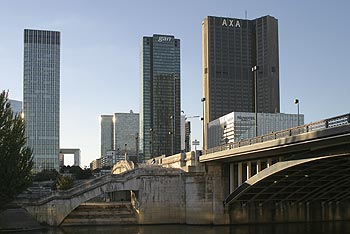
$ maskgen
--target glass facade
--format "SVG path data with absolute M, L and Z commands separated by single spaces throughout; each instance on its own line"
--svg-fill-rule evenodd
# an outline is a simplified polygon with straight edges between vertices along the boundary
M 104 157 L 106 154 L 106 152 L 114 149 L 114 119 L 113 115 L 101 115 L 100 118 L 101 141 L 101 157 Z
M 60 32 L 54 31 L 33 30 L 24 29 L 24 62 L 23 95 L 23 109 L 26 128 L 27 145 L 33 149 L 34 167 L 35 173 L 44 169 L 59 169 L 59 151 L 60 95 Z
M 141 48 L 141 60 L 140 69 L 141 73 L 140 90 L 141 97 L 140 106 L 140 148 L 145 160 L 160 155 L 171 155 L 180 152 L 181 146 L 180 121 L 180 40 L 168 35 L 153 35 L 153 37 L 143 37 Z
M 101 155 L 103 167 L 107 165 L 106 163 L 108 160 L 110 166 L 119 161 L 125 159 L 125 152 L 129 158 L 135 159 L 135 161 L 138 161 L 139 151 L 139 138 L 138 134 L 139 128 L 139 114 L 131 111 L 128 113 L 116 113 L 113 115 L 101 115 L 100 119 L 101 121 Z M 114 159 L 110 161 L 111 157 Z M 114 153 L 113 157 L 110 156 Z
M 125 158 L 124 155 L 126 154 L 130 157 L 138 157 L 139 149 L 138 130 L 139 132 L 139 114 L 131 112 L 129 113 L 114 113 L 115 121 L 114 130 L 115 134 L 114 143 L 114 148 L 116 152 L 117 162 Z
M 204 114 L 204 120 L 206 127 L 209 122 L 227 114 L 231 112 L 255 112 L 255 100 L 257 101 L 257 112 L 262 113 L 279 113 L 280 109 L 279 94 L 279 66 L 278 43 L 278 20 L 270 16 L 266 16 L 252 20 L 248 20 L 229 18 L 208 16 L 202 23 L 203 80 Z M 256 85 L 252 67 L 258 65 Z M 257 98 L 255 99 L 255 84 L 257 88 Z M 206 128 L 204 128 L 204 137 L 206 140 Z

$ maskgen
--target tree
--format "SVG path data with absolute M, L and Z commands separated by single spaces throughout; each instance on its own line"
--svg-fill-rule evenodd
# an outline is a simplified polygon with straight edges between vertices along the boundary
M 59 176 L 57 180 L 56 186 L 57 190 L 67 190 L 73 187 L 73 182 L 74 182 L 73 178 L 72 178 L 69 176 Z
M 32 155 L 32 150 L 26 146 L 25 129 L 24 121 L 19 114 L 14 115 L 8 100 L 8 91 L 2 91 L 0 95 L 0 209 L 3 209 L 5 205 L 11 202 L 14 198 L 31 184 L 32 178 L 32 173 L 31 171 L 33 166 Z
M 43 181 L 48 181 L 52 180 L 52 181 L 56 180 L 59 175 L 59 173 L 54 169 L 48 170 L 50 169 L 45 169 L 40 172 L 39 172 L 34 176 L 33 180 L 36 181 L 40 182 Z

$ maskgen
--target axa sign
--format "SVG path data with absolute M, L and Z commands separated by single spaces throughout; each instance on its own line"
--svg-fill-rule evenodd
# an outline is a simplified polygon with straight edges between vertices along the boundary
M 223 19 L 222 22 L 222 26 L 233 27 L 237 27 L 235 28 L 239 27 L 239 28 L 241 27 L 240 22 L 239 20 L 233 19 Z

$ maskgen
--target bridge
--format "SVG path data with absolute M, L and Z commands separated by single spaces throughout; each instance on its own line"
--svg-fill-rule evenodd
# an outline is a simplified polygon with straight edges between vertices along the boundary
M 194 152 L 166 157 L 159 157 L 152 160 L 152 165 L 135 169 L 125 164 L 121 170 L 114 167 L 114 171 L 124 172 L 120 174 L 101 177 L 64 192 L 59 192 L 35 202 L 23 204 L 39 221 L 55 226 L 60 225 L 69 214 L 81 204 L 104 193 L 116 191 L 131 191 L 132 204 L 137 215 L 137 224 L 185 223 L 190 224 L 216 224 L 320 221 L 350 219 L 350 146 L 350 114 L 344 115 L 238 142 L 224 145 L 205 151 L 199 158 Z
M 165 199 L 169 198 L 165 191 L 166 190 L 173 194 L 163 208 L 173 212 L 167 217 L 171 219 L 179 213 L 176 209 L 180 203 L 176 197 L 180 197 L 177 187 L 171 186 L 174 184 L 181 184 L 178 180 L 183 171 L 178 169 L 167 169 L 159 167 L 152 167 L 148 168 L 140 168 L 122 173 L 103 176 L 87 182 L 66 191 L 59 191 L 52 194 L 39 200 L 33 201 L 22 201 L 20 204 L 40 222 L 53 226 L 59 226 L 70 213 L 80 205 L 92 199 L 108 192 L 123 191 L 131 191 L 131 202 L 136 213 L 139 213 L 137 222 L 148 223 L 143 216 L 146 213 L 141 211 L 145 209 L 152 212 L 151 208 L 155 201 L 159 203 L 164 203 Z M 162 216 L 159 209 L 154 215 Z M 166 218 L 163 222 L 169 222 Z M 156 200 L 153 196 L 157 196 Z
M 350 169 L 350 113 L 332 118 L 250 139 L 209 149 L 200 158 L 201 163 L 207 164 L 207 168 L 213 166 L 222 173 L 222 193 L 218 195 L 223 202 L 225 212 L 229 213 L 230 223 L 272 222 L 301 221 L 315 221 L 341 219 L 350 219 L 350 213 L 350 179 L 349 175 Z

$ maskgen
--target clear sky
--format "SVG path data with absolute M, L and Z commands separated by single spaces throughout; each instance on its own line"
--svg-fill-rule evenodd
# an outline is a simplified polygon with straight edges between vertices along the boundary
M 182 108 L 187 116 L 201 115 L 202 80 L 201 49 L 201 22 L 207 15 L 245 18 L 245 10 L 249 20 L 266 15 L 275 16 L 279 21 L 280 90 L 281 112 L 288 113 L 296 113 L 297 109 L 293 102 L 294 98 L 300 99 L 300 111 L 304 114 L 306 123 L 350 112 L 349 103 L 350 80 L 348 68 L 350 68 L 350 30 L 349 23 L 350 1 L 346 0 L 291 0 L 179 0 L 173 1 L 161 0 L 132 0 L 128 1 L 108 0 L 61 0 L 57 1 L 43 0 L 0 0 L 0 90 L 9 89 L 11 99 L 22 100 L 23 60 L 23 32 L 25 28 L 61 31 L 61 111 L 60 144 L 62 148 L 72 147 L 81 149 L 83 167 L 99 156 L 100 148 L 99 115 L 120 112 L 139 111 L 139 64 L 140 44 L 142 37 L 154 34 L 170 34 L 181 40 L 181 95 Z M 192 139 L 202 140 L 200 119 L 191 119 L 193 127 L 192 132 Z

